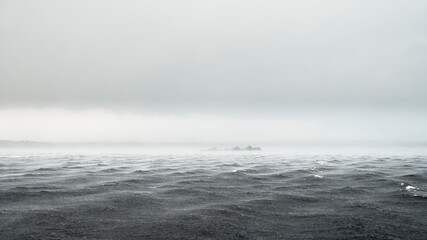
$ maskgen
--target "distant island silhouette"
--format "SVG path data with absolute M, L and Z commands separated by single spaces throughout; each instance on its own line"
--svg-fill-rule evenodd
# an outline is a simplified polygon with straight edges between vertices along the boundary
M 258 151 L 262 150 L 261 147 L 254 147 L 250 145 L 246 146 L 248 147 L 242 147 L 236 146 L 232 148 L 218 149 L 220 148 L 214 147 L 208 150 L 211 151 L 219 151 L 223 150 L 228 151 Z

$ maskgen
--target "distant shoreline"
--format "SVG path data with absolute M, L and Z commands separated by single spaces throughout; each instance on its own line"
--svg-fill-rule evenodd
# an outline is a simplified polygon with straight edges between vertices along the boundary
M 211 143 L 207 142 L 152 142 L 154 143 L 132 141 L 126 142 L 53 142 L 31 141 L 25 140 L 21 141 L 5 140 L 0 140 L 0 148 L 79 148 L 118 147 L 129 147 L 133 148 L 148 147 L 198 147 L 213 150 L 228 150 L 239 151 L 244 150 L 248 147 L 236 148 L 230 148 L 230 146 L 250 146 L 252 145 L 232 142 L 219 143 L 215 142 Z M 270 147 L 272 148 L 283 147 L 290 148 L 294 147 L 298 148 L 313 147 L 319 148 L 336 147 L 365 147 L 369 148 L 382 147 L 427 147 L 427 142 L 394 141 L 285 141 L 281 142 L 257 142 L 256 146 Z M 252 147 L 248 150 L 262 150 L 258 147 Z

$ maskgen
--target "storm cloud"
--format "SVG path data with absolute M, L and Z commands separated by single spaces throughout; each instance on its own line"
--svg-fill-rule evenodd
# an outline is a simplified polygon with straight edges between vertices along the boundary
M 1 47 L 0 98 L 2 106 L 33 106 L 40 107 L 56 105 L 64 106 L 87 105 L 102 107 L 113 105 L 140 107 L 159 105 L 174 107 L 188 105 L 205 107 L 213 105 L 264 105 L 323 104 L 327 105 L 346 104 L 413 105 L 427 107 L 427 69 L 427 3 L 423 1 L 301 1 L 295 2 L 273 1 L 44 1 L 1 1 Z
M 34 114 L 47 114 L 30 109 L 55 109 L 84 111 L 88 109 L 123 110 L 164 114 L 174 113 L 183 114 L 203 113 L 218 115 L 241 111 L 253 117 L 253 113 L 266 111 L 273 115 L 254 116 L 258 118 L 274 118 L 276 114 L 287 117 L 290 110 L 310 112 L 316 108 L 318 118 L 326 119 L 317 112 L 323 109 L 336 109 L 344 115 L 353 110 L 364 111 L 388 110 L 397 116 L 410 112 L 413 122 L 420 123 L 420 118 L 427 110 L 427 1 L 254 1 L 200 1 L 196 0 L 174 1 L 81 1 L 44 0 L 40 1 L 2 1 L 0 3 L 0 107 L 5 115 L 11 109 L 25 109 Z M 419 136 L 427 130 L 418 128 Z M 399 128 L 400 122 L 389 129 Z M 392 136 L 399 138 L 400 131 Z M 388 113 L 377 118 L 384 119 Z M 328 111 L 327 116 L 335 116 Z

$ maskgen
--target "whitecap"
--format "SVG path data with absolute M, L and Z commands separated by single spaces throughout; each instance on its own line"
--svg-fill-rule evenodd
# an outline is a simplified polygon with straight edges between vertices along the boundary
M 315 178 L 323 179 L 324 177 L 320 175 L 314 175 Z
M 327 165 L 330 164 L 326 161 L 316 161 L 317 164 L 322 165 Z

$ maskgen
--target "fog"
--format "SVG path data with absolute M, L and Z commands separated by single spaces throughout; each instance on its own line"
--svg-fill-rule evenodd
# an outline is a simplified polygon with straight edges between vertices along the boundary
M 427 141 L 427 1 L 421 1 L 217 1 L 60 1 L 0 1 L 0 140 L 60 141 L 87 142 L 93 141 L 194 142 L 229 142 L 246 144 L 287 141 Z

